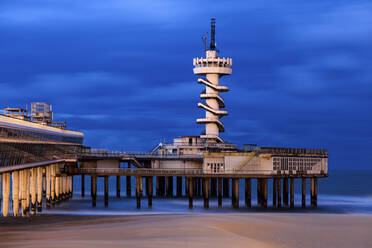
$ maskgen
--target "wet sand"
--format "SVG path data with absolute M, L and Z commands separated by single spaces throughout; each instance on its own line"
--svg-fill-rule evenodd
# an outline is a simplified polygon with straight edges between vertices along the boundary
M 36 247 L 40 248 L 69 247 L 101 247 L 105 248 L 114 247 L 215 247 L 319 247 L 372 247 L 372 215 L 318 214 L 254 213 L 250 214 L 214 214 L 192 215 L 154 215 L 110 216 L 39 216 L 28 218 L 0 218 L 0 247 Z

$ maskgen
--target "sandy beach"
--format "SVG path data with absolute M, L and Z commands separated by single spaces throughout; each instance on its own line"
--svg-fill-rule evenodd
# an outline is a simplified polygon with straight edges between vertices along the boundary
M 317 214 L 290 214 L 259 213 L 255 214 L 219 214 L 185 215 L 96 216 L 38 216 L 30 218 L 14 218 L 0 219 L 0 247 L 46 247 L 50 248 L 61 247 L 161 247 L 289 247 L 372 247 L 372 215 Z

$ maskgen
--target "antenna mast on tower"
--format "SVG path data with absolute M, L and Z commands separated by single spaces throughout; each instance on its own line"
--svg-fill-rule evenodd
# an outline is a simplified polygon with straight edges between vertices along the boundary
M 215 18 L 212 18 L 211 21 L 211 37 L 210 50 L 214 50 L 216 49 L 215 36 Z

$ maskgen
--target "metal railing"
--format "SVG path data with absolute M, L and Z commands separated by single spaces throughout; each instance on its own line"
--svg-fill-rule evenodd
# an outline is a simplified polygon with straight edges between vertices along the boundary
M 268 170 L 226 170 L 217 172 L 202 170 L 204 169 L 194 169 L 178 168 L 164 169 L 142 168 L 65 168 L 65 173 L 80 174 L 104 174 L 108 175 L 113 174 L 124 174 L 128 175 L 149 176 L 203 176 L 201 177 L 210 176 L 236 176 L 240 177 L 247 176 L 271 176 L 269 177 L 282 176 L 328 176 L 324 172 L 318 173 L 319 172 L 296 173 L 292 173 L 280 171 Z

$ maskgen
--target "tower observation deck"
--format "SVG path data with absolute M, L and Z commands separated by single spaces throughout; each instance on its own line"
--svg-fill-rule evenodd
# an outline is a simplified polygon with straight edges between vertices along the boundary
M 225 110 L 220 110 L 225 107 L 224 101 L 219 95 L 220 92 L 226 92 L 229 90 L 227 86 L 223 86 L 219 84 L 219 80 L 222 76 L 231 74 L 232 58 L 220 58 L 217 52 L 215 42 L 215 19 L 212 19 L 211 26 L 211 43 L 209 49 L 205 51 L 206 55 L 205 58 L 194 58 L 193 63 L 194 67 L 193 71 L 195 75 L 201 75 L 197 82 L 200 84 L 204 84 L 206 88 L 201 92 L 200 97 L 201 99 L 205 100 L 205 103 L 198 103 L 198 107 L 205 110 L 205 118 L 196 119 L 198 124 L 205 124 L 205 133 L 203 132 L 200 137 L 212 143 L 223 143 L 223 140 L 220 138 L 219 133 L 224 131 L 224 125 L 219 119 L 229 113 Z

